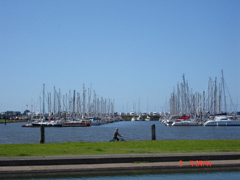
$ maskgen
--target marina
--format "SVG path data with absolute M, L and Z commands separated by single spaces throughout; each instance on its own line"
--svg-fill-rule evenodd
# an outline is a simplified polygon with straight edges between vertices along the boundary
M 1 0 L 0 5 L 1 31 L 0 35 L 1 59 L 0 126 L 0 179 L 18 180 L 22 179 L 41 180 L 108 180 L 112 179 L 120 180 L 127 179 L 131 180 L 210 179 L 239 179 L 240 175 L 240 72 L 239 49 L 240 1 L 235 0 L 207 1 L 180 1 L 176 0 L 130 1 L 89 1 L 85 0 L 17 1 Z
M 115 111 L 115 101 L 111 99 L 100 96 L 93 90 L 91 86 L 87 89 L 83 83 L 82 91 L 78 92 L 74 90 L 67 93 L 62 93 L 61 89 L 57 90 L 54 85 L 53 92 L 45 92 L 45 84 L 43 84 L 42 94 L 39 98 L 40 102 L 37 106 L 32 105 L 30 110 L 26 110 L 23 114 L 29 121 L 22 127 L 33 127 L 37 126 L 54 127 L 77 127 L 98 126 L 113 122 L 123 121 L 145 121 L 158 120 L 169 126 L 240 126 L 240 112 L 237 112 L 237 107 L 234 106 L 224 78 L 223 69 L 221 72 L 221 80 L 218 86 L 217 77 L 213 82 L 212 78 L 209 78 L 207 91 L 197 92 L 193 92 L 183 74 L 182 78 L 182 82 L 177 84 L 177 88 L 171 94 L 169 100 L 169 112 L 140 112 L 140 100 L 139 98 L 138 112 L 136 112 L 136 105 L 134 102 L 132 112 L 119 113 Z M 6 115 L 5 118 L 9 118 L 18 119 L 22 117 L 18 116 L 12 116 Z M 231 104 L 231 110 L 226 104 Z M 36 110 L 39 105 L 40 109 Z M 229 99 L 227 102 L 227 95 Z
M 239 117 L 235 116 L 217 115 L 207 119 L 203 120 L 197 120 L 191 117 L 190 115 L 186 116 L 178 116 L 174 115 L 176 116 L 172 116 L 168 119 L 159 120 L 167 126 L 240 126 L 240 122 Z
M 221 80 L 218 86 L 217 77 L 213 82 L 212 78 L 209 78 L 208 85 L 208 90 L 201 92 L 203 93 L 194 92 L 189 86 L 184 74 L 182 76 L 183 82 L 177 84 L 177 88 L 171 94 L 169 100 L 169 112 L 140 112 L 140 97 L 139 99 L 138 112 L 136 112 L 136 105 L 134 102 L 132 112 L 115 112 L 115 101 L 111 99 L 100 96 L 96 92 L 92 87 L 86 88 L 84 84 L 79 92 L 69 90 L 69 93 L 62 93 L 61 89 L 57 90 L 54 85 L 53 92 L 45 92 L 45 83 L 43 83 L 42 95 L 39 98 L 39 104 L 31 105 L 30 109 L 25 110 L 23 114 L 20 112 L 9 111 L 1 113 L 1 118 L 18 120 L 23 119 L 28 120 L 27 123 L 22 125 L 22 127 L 34 127 L 38 126 L 51 127 L 83 127 L 104 125 L 109 123 L 123 121 L 159 121 L 168 126 L 240 126 L 240 112 L 237 112 L 237 107 L 234 105 L 227 87 L 222 70 L 221 73 Z M 227 102 L 227 95 L 229 99 Z M 40 107 L 40 109 L 35 108 Z
M 218 86 L 217 77 L 213 80 L 213 78 L 209 78 L 208 83 L 208 89 L 201 92 L 193 92 L 193 91 L 186 80 L 184 73 L 182 77 L 182 82 L 177 84 L 176 91 L 174 87 L 174 89 L 169 100 L 170 110 L 170 115 L 187 115 L 189 114 L 196 119 L 204 120 L 208 118 L 217 114 L 225 114 L 229 112 L 236 115 L 237 113 L 237 108 L 234 104 L 224 78 L 223 69 L 221 72 L 221 80 Z

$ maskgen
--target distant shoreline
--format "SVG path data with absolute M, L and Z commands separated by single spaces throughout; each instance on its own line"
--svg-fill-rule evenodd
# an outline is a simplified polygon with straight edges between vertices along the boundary
M 29 120 L 6 120 L 6 123 L 17 123 L 22 122 L 26 122 Z M 0 119 L 0 124 L 5 124 L 5 120 L 4 119 Z

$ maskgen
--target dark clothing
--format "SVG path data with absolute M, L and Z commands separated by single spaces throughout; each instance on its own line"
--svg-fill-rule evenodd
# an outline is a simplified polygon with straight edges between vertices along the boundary
M 117 139 L 115 140 L 119 141 L 119 138 L 116 136 L 120 136 L 121 138 L 121 136 L 118 132 L 118 130 L 115 130 L 113 137 L 113 139 Z

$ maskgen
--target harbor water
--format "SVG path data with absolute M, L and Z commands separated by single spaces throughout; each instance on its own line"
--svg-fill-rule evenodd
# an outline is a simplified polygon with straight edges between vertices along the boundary
M 119 128 L 119 133 L 123 136 L 125 140 L 130 141 L 151 140 L 151 127 L 154 123 L 156 127 L 156 140 L 203 140 L 226 139 L 240 139 L 240 126 L 227 126 L 216 127 L 192 126 L 170 127 L 165 125 L 158 121 L 122 121 L 98 126 L 82 127 L 45 127 L 45 142 L 48 143 L 78 142 L 106 142 L 112 139 L 115 128 Z M 40 137 L 40 127 L 21 127 L 22 123 L 9 123 L 6 125 L 0 123 L 0 144 L 11 144 L 34 143 L 39 143 Z
M 240 176 L 240 171 L 225 171 L 221 172 L 217 171 L 212 171 L 214 172 L 195 172 L 179 173 L 181 172 L 173 173 L 163 173 L 143 174 L 137 174 L 117 175 L 111 175 L 91 176 L 70 175 L 68 176 L 66 175 L 62 177 L 56 177 L 52 176 L 52 177 L 47 176 L 45 177 L 41 176 L 41 178 L 36 177 L 36 176 L 32 177 L 28 177 L 22 178 L 24 177 L 18 178 L 11 178 L 11 180 L 29 179 L 34 180 L 113 180 L 111 179 L 118 180 L 126 180 L 124 179 L 133 180 L 146 180 L 144 179 L 153 180 L 173 180 L 171 179 L 178 180 L 183 180 L 181 179 L 188 180 L 200 180 L 204 179 L 219 180 L 231 179 L 232 180 L 238 180 Z M 2 179 L 1 176 L 0 179 Z
M 190 140 L 232 139 L 240 139 L 240 126 L 230 127 L 215 127 L 193 126 L 172 127 L 166 126 L 158 121 L 137 121 L 133 122 L 129 121 L 122 121 L 98 126 L 82 127 L 45 127 L 45 142 L 48 143 L 75 142 L 104 142 L 108 141 L 112 138 L 115 128 L 119 128 L 119 133 L 128 141 L 151 140 L 151 126 L 155 123 L 156 131 L 156 139 L 159 140 Z M 125 179 L 132 180 L 158 180 L 165 179 L 163 180 L 178 179 L 194 180 L 207 179 L 233 179 L 231 180 L 239 179 L 240 175 L 240 171 L 219 171 L 214 171 L 184 172 L 151 172 L 138 174 L 134 173 L 106 175 L 93 175 L 95 176 L 76 174 L 64 174 L 64 176 L 52 176 L 41 174 L 41 176 L 35 176 L 17 177 L 19 178 L 11 177 L 12 180 L 22 179 L 43 180 L 87 180 L 106 180 L 110 179 L 121 180 Z M 0 144 L 8 144 L 31 143 L 39 143 L 40 135 L 40 127 L 21 127 L 22 123 L 9 123 L 6 125 L 0 123 Z M 0 176 L 0 180 L 5 178 Z

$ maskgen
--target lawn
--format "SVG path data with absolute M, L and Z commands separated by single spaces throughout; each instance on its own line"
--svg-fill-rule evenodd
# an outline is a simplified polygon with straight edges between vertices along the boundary
M 88 155 L 111 154 L 132 154 L 155 153 L 177 153 L 200 152 L 240 152 L 240 140 L 164 140 L 158 141 L 135 141 L 113 142 L 97 142 L 93 143 L 85 142 L 54 143 L 36 144 L 0 144 L 0 157 L 12 157 L 35 156 L 56 156 L 79 155 Z

